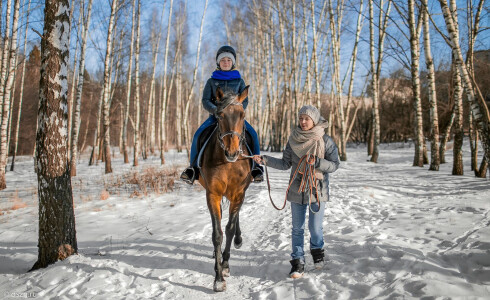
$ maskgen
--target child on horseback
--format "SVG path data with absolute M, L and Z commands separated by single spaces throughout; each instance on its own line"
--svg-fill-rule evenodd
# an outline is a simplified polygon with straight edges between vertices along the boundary
M 324 257 L 323 221 L 325 204 L 329 197 L 329 173 L 335 172 L 339 166 L 338 149 L 333 139 L 324 132 L 328 124 L 321 116 L 317 108 L 307 104 L 301 108 L 298 115 L 299 126 L 293 129 L 283 154 L 282 160 L 266 155 L 262 156 L 258 155 L 254 156 L 254 160 L 258 163 L 264 164 L 275 169 L 286 170 L 292 167 L 290 178 L 291 182 L 288 190 L 287 199 L 291 204 L 292 222 L 292 237 L 291 270 L 289 274 L 290 278 L 298 278 L 303 275 L 305 262 L 304 253 L 304 233 L 306 213 L 310 205 L 309 221 L 310 241 L 310 251 L 316 268 L 322 268 Z M 310 161 L 313 169 L 311 177 L 314 182 L 312 184 L 314 193 L 302 192 L 300 187 L 306 172 L 299 174 L 294 170 L 303 170 L 307 163 L 305 157 L 311 156 L 315 159 Z M 319 199 L 308 199 L 315 196 Z
M 191 165 L 183 171 L 180 178 L 187 183 L 192 184 L 196 178 L 199 171 L 197 167 L 198 149 L 198 140 L 203 131 L 213 125 L 217 122 L 215 115 L 217 107 L 216 104 L 216 90 L 219 86 L 223 91 L 231 91 L 239 95 L 245 89 L 246 85 L 238 70 L 235 69 L 236 57 L 236 51 L 230 46 L 223 46 L 217 51 L 216 58 L 217 70 L 214 71 L 208 80 L 203 91 L 202 102 L 203 106 L 210 114 L 209 118 L 199 127 L 194 135 L 191 148 L 190 159 Z M 260 148 L 257 133 L 249 123 L 245 120 L 246 133 L 253 139 L 253 144 L 249 145 L 253 155 L 260 155 Z M 259 182 L 263 181 L 263 173 L 261 167 L 257 165 L 252 171 L 252 176 L 255 182 Z M 243 101 L 243 108 L 246 109 L 248 102 L 248 98 Z

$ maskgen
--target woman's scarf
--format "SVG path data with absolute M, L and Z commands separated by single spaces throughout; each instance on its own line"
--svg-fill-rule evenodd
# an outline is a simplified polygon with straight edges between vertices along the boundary
M 314 155 L 324 159 L 325 149 L 325 143 L 323 137 L 325 133 L 324 129 L 328 127 L 328 122 L 321 117 L 319 123 L 315 125 L 312 129 L 306 131 L 302 130 L 299 126 L 293 129 L 288 141 L 294 153 L 300 158 L 307 154 Z M 320 172 L 316 172 L 316 176 L 319 180 L 323 178 L 323 174 Z
M 241 76 L 238 70 L 225 71 L 219 70 L 215 70 L 212 74 L 211 78 L 219 80 L 227 80 L 240 79 L 241 77 Z

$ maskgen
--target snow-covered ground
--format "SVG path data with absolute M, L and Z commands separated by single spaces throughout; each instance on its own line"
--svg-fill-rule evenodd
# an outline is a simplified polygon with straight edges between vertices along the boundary
M 406 145 L 382 145 L 379 164 L 368 163 L 365 147 L 348 148 L 348 159 L 331 178 L 331 200 L 328 204 L 324 224 L 328 261 L 322 270 L 313 270 L 311 257 L 307 256 L 306 276 L 295 280 L 288 278 L 290 245 L 290 208 L 277 212 L 269 202 L 265 183 L 251 185 L 239 217 L 244 241 L 241 250 L 232 249 L 230 263 L 232 276 L 227 279 L 227 291 L 217 294 L 212 291 L 214 277 L 211 238 L 212 229 L 203 189 L 198 185 L 191 187 L 177 181 L 173 191 L 165 194 L 133 197 L 131 188 L 123 188 L 103 199 L 104 183 L 117 181 L 117 177 L 133 168 L 123 164 L 120 155 L 113 160 L 115 174 L 103 175 L 103 165 L 88 167 L 83 159 L 73 183 L 79 253 L 44 269 L 27 273 L 37 259 L 37 183 L 30 158 L 21 158 L 14 173 L 7 173 L 8 189 L 0 193 L 0 298 L 33 297 L 41 299 L 365 299 L 444 299 L 451 298 L 490 299 L 490 180 L 474 177 L 468 166 L 469 153 L 465 152 L 465 176 L 451 176 L 451 163 L 443 165 L 438 173 L 412 166 L 413 149 Z M 270 170 L 273 199 L 279 204 L 283 201 L 289 172 Z M 168 167 L 182 169 L 186 162 L 185 155 L 172 152 L 166 155 Z M 160 168 L 158 157 L 150 157 L 142 166 Z M 451 161 L 452 151 L 447 151 L 447 159 Z M 222 223 L 226 222 L 227 216 L 225 212 Z

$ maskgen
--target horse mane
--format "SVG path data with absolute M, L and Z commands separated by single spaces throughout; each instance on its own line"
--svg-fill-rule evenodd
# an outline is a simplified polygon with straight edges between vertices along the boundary
M 221 111 L 223 110 L 230 105 L 241 105 L 236 99 L 237 94 L 232 91 L 226 91 L 221 99 L 221 101 L 217 101 L 217 111 Z

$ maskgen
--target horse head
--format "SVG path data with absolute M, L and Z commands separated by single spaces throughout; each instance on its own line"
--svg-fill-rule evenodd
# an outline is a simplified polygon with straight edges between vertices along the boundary
M 219 86 L 216 91 L 217 105 L 217 111 L 215 115 L 218 120 L 218 140 L 221 147 L 224 151 L 225 157 L 228 162 L 235 162 L 242 151 L 242 144 L 245 139 L 244 121 L 245 115 L 244 109 L 242 103 L 247 98 L 249 86 L 246 86 L 244 90 L 239 94 L 235 94 L 231 92 L 224 93 Z

